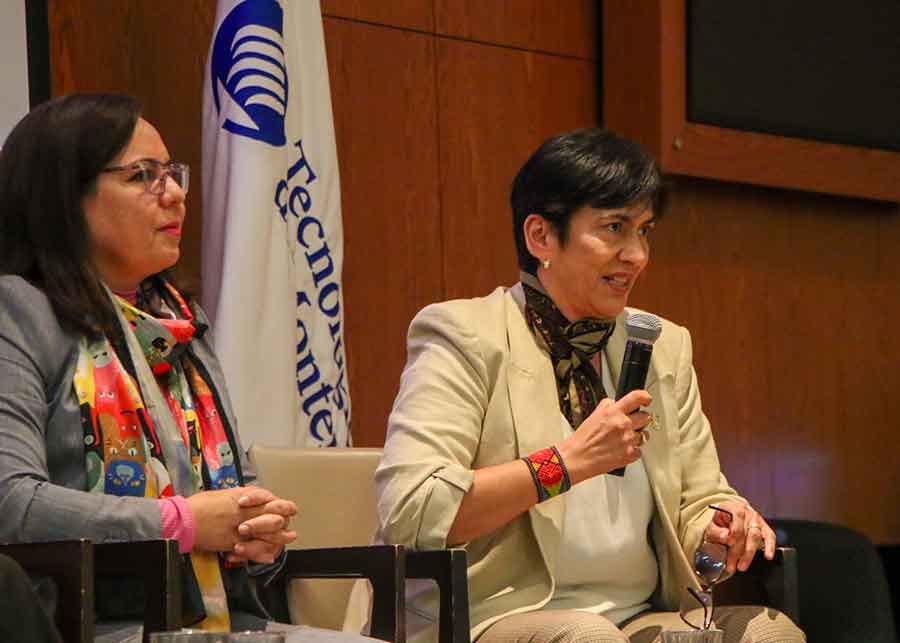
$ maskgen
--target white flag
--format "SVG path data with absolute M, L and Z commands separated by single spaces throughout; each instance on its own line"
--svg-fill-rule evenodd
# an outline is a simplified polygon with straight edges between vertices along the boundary
M 245 448 L 256 442 L 273 446 L 348 446 L 350 442 L 350 405 L 343 335 L 343 299 L 341 281 L 343 247 L 338 170 L 321 13 L 318 0 L 218 0 L 215 28 L 206 66 L 203 113 L 203 301 L 212 320 L 216 351 L 223 366 Z

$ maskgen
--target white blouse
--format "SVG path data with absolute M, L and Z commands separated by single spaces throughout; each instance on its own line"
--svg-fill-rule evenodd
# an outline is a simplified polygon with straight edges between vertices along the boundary
M 601 614 L 617 624 L 650 607 L 648 600 L 658 582 L 658 564 L 649 540 L 649 527 L 655 507 L 645 467 L 640 459 L 626 467 L 624 476 L 601 475 L 579 483 L 564 495 L 566 506 L 557 567 L 557 587 L 553 597 L 544 609 L 576 609 Z M 602 355 L 602 375 L 605 391 L 615 391 L 610 378 L 605 350 Z M 572 431 L 564 416 L 559 414 L 567 432 Z

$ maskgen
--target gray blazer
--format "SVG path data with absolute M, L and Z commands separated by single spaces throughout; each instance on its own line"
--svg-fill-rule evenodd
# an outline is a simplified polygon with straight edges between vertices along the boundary
M 64 330 L 60 325 L 48 299 L 43 292 L 18 276 L 0 276 L 0 517 L 0 542 L 27 542 L 79 538 L 88 538 L 96 542 L 160 538 L 161 518 L 157 500 L 150 498 L 122 497 L 87 492 L 83 437 L 79 407 L 73 388 L 73 378 L 78 352 L 78 336 Z M 223 409 L 233 429 L 236 425 L 222 371 L 211 347 L 209 332 L 191 343 L 194 353 L 209 373 L 220 397 Z M 256 479 L 238 441 L 245 485 Z M 204 313 L 194 305 L 197 320 L 207 323 Z

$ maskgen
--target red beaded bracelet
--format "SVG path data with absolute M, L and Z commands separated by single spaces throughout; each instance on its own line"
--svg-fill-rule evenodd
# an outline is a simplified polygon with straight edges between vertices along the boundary
M 521 459 L 526 463 L 531 474 L 537 490 L 538 503 L 568 491 L 571 487 L 571 482 L 568 471 L 558 450 L 554 446 L 538 451 Z

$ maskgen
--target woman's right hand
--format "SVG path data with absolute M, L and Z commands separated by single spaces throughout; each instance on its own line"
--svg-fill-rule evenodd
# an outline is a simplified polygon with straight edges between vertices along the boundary
M 277 521 L 282 523 L 281 531 L 285 530 L 291 517 L 296 513 L 296 507 L 293 502 L 278 498 L 268 490 L 258 487 L 236 487 L 227 489 L 200 492 L 191 496 L 186 499 L 193 514 L 196 525 L 194 549 L 222 552 L 232 551 L 237 542 L 244 540 L 238 529 L 242 524 L 258 525 L 268 525 Z
M 637 460 L 640 456 L 640 447 L 643 443 L 641 432 L 650 420 L 649 414 L 638 410 L 641 406 L 648 406 L 653 399 L 645 390 L 634 390 L 617 401 L 607 398 L 602 400 L 595 409 L 574 432 L 557 445 L 573 485 L 583 480 L 620 468 Z

